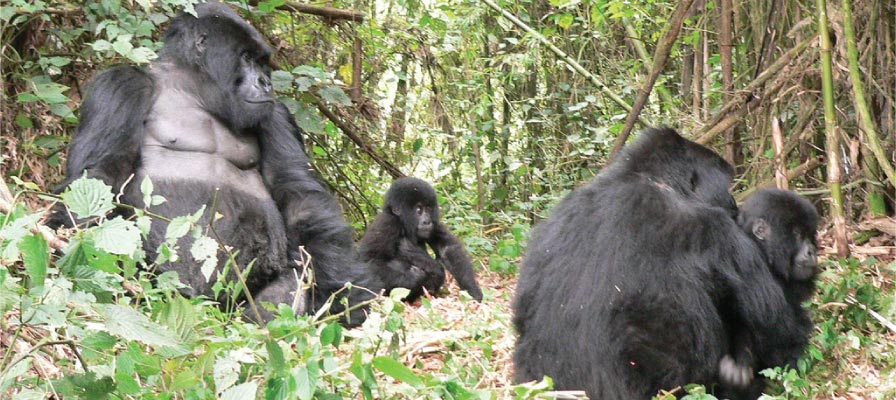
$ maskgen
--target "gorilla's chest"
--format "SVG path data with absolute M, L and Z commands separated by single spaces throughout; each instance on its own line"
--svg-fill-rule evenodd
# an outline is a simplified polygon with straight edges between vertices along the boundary
M 225 125 L 201 108 L 197 100 L 191 96 L 172 88 L 161 87 L 146 124 L 140 171 L 154 179 L 200 181 L 208 184 L 235 187 L 251 193 L 266 192 L 257 167 L 260 155 L 257 139 L 253 136 L 236 134 Z

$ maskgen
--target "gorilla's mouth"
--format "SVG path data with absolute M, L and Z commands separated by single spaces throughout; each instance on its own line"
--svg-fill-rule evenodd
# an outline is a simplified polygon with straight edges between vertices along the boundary
M 243 100 L 247 103 L 254 104 L 259 104 L 274 103 L 274 99 L 245 99 Z

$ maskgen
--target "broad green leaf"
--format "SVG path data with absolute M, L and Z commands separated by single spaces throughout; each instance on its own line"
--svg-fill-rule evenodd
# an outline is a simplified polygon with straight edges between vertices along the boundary
M 572 24 L 573 23 L 575 18 L 572 14 L 566 13 L 560 15 L 557 19 L 557 23 L 560 27 L 564 29 L 568 29 Z
M 154 186 L 149 176 L 148 175 L 143 178 L 141 182 L 140 188 L 143 199 L 144 207 L 148 207 L 152 205 L 152 194 L 154 190 Z
M 326 345 L 333 345 L 334 347 L 338 346 L 341 341 L 342 335 L 342 326 L 338 323 L 335 322 L 328 325 L 321 331 L 320 338 L 321 344 Z
M 258 387 L 258 383 L 250 381 L 233 387 L 220 394 L 220 400 L 240 400 L 255 399 Z
M 144 64 L 148 63 L 157 57 L 156 53 L 152 50 L 146 47 L 139 47 L 135 48 L 127 54 L 128 58 L 135 63 L 140 64 Z
M 318 93 L 321 97 L 325 101 L 347 107 L 352 105 L 352 101 L 345 93 L 342 89 L 337 86 L 333 85 L 327 85 L 318 89 Z
M 105 326 L 109 333 L 120 336 L 125 339 L 139 342 L 144 344 L 156 346 L 179 347 L 180 345 L 176 337 L 171 331 L 160 325 L 148 319 L 148 317 L 134 309 L 129 307 L 115 304 L 97 304 L 96 308 L 106 319 Z
M 422 379 L 418 376 L 409 368 L 393 358 L 385 356 L 380 356 L 373 359 L 372 363 L 373 367 L 391 377 L 411 385 L 415 387 L 420 388 L 424 386 Z
M 113 200 L 112 188 L 99 179 L 82 177 L 71 184 L 63 195 L 63 201 L 75 216 L 80 219 L 92 217 L 98 217 L 103 216 L 110 211 L 114 209 Z
M 133 221 L 125 220 L 120 216 L 103 223 L 94 230 L 94 243 L 97 248 L 105 251 L 111 254 L 124 255 L 133 258 L 138 258 L 138 251 L 142 251 L 142 244 L 140 230 Z
M 288 89 L 292 86 L 293 76 L 290 72 L 281 70 L 277 70 L 272 72 L 271 76 L 271 80 L 274 90 L 280 92 Z
M 213 374 L 216 389 L 219 393 L 229 388 L 235 384 L 239 378 L 240 366 L 238 362 L 227 357 L 218 357 L 214 365 Z
M 298 398 L 302 400 L 309 400 L 313 398 L 316 383 L 312 381 L 309 371 L 306 367 L 300 367 L 295 371 L 296 389 Z
M 30 228 L 36 224 L 41 218 L 41 214 L 31 214 L 17 218 L 10 223 L 0 226 L 0 250 L 3 250 L 0 254 L 0 259 L 13 262 L 18 261 L 20 256 L 19 245 L 27 236 L 31 235 Z
M 185 236 L 189 232 L 193 222 L 189 216 L 180 216 L 172 219 L 167 226 L 165 237 L 167 242 L 176 243 L 177 240 Z
M 279 375 L 286 371 L 286 363 L 282 349 L 275 340 L 271 338 L 267 338 L 265 341 L 265 345 L 268 355 L 268 364 L 275 375 Z
M 190 251 L 192 256 L 195 261 L 202 261 L 201 272 L 208 282 L 212 277 L 218 264 L 218 244 L 215 240 L 203 235 L 193 241 Z
M 294 75 L 305 75 L 314 78 L 319 81 L 327 80 L 327 72 L 320 68 L 306 65 L 295 67 L 292 71 Z

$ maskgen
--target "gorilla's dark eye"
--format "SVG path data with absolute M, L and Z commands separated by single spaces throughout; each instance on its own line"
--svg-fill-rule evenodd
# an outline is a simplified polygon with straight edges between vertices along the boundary
M 423 213 L 423 209 L 422 205 L 417 205 L 416 209 L 416 213 L 419 215 L 421 215 Z

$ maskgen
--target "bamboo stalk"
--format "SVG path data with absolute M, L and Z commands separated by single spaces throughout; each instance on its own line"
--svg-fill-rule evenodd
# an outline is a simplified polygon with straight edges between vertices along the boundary
M 777 116 L 773 116 L 771 123 L 771 131 L 774 153 L 774 165 L 776 186 L 778 189 L 789 190 L 789 183 L 787 178 L 786 157 L 786 153 L 783 152 L 784 148 L 783 134 L 782 133 L 780 124 L 780 120 Z
M 733 9 L 732 0 L 721 0 L 720 21 L 720 31 L 719 40 L 723 88 L 723 104 L 729 104 L 733 97 L 733 36 L 732 27 Z M 736 167 L 740 162 L 740 139 L 735 125 L 726 130 L 725 135 L 727 142 L 725 148 L 726 159 Z
M 872 117 L 865 97 L 864 84 L 862 80 L 859 62 L 850 0 L 843 0 L 842 5 L 844 28 L 846 38 L 849 73 L 853 89 L 852 92 L 859 125 L 864 134 L 863 136 L 866 140 L 861 141 L 874 155 L 878 164 L 894 187 L 896 187 L 896 171 L 888 159 L 886 153 L 881 144 L 878 131 Z
M 833 223 L 833 233 L 836 250 L 838 255 L 843 258 L 848 257 L 850 253 L 846 228 L 846 222 L 843 208 L 844 200 L 841 185 L 840 156 L 838 130 L 834 100 L 833 71 L 831 51 L 831 42 L 828 30 L 828 21 L 826 0 L 817 0 L 818 29 L 820 38 L 820 55 L 822 74 L 822 90 L 824 107 L 825 127 L 825 151 L 827 159 L 827 182 L 831 192 L 831 203 L 830 212 Z

